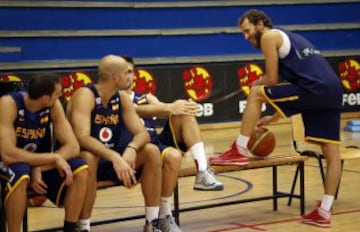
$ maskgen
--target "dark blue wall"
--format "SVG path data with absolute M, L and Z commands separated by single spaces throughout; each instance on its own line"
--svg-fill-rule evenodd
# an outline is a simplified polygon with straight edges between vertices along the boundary
M 303 29 L 299 27 L 298 32 L 308 38 L 320 49 L 324 51 L 345 50 L 360 50 L 360 2 L 348 2 L 350 3 L 276 4 L 234 6 L 184 7 L 81 7 L 77 6 L 67 7 L 34 7 L 29 6 L 19 7 L 0 6 L 0 47 L 18 47 L 21 51 L 9 52 L 0 52 L 0 69 L 2 63 L 8 63 L 44 62 L 62 60 L 97 60 L 108 53 L 126 54 L 139 58 L 205 57 L 210 56 L 260 54 L 257 50 L 253 49 L 236 28 L 238 17 L 247 10 L 255 7 L 268 13 L 275 25 L 287 26 L 292 25 L 311 25 L 326 24 L 331 29 Z M 190 29 L 192 28 L 208 29 L 231 28 L 236 29 L 230 32 L 209 31 L 204 33 L 177 32 L 171 35 L 162 34 L 170 29 Z M 151 35 L 141 35 L 143 29 L 154 29 Z M 87 30 L 93 30 L 89 35 L 80 34 Z M 52 30 L 46 35 L 39 35 L 45 30 Z M 117 30 L 112 34 L 103 35 L 110 30 Z M 139 31 L 140 35 L 128 34 Z M 341 26 L 352 24 L 350 28 Z M 334 28 L 334 24 L 341 27 Z M 130 1 L 117 1 L 125 3 Z M 68 35 L 62 35 L 65 31 Z
M 85 30 L 108 29 L 163 29 L 186 28 L 221 27 L 232 27 L 237 25 L 237 21 L 240 15 L 247 10 L 256 6 L 234 6 L 223 7 L 191 7 L 169 8 L 124 8 L 120 7 L 116 8 L 83 8 L 79 7 L 73 8 L 61 7 L 57 8 L 47 7 L 6 7 L 0 8 L 0 30 Z M 255 7 L 265 11 L 273 20 L 274 24 L 279 25 L 308 24 L 335 23 L 360 23 L 360 2 L 356 3 L 307 4 L 281 5 L 257 6 Z

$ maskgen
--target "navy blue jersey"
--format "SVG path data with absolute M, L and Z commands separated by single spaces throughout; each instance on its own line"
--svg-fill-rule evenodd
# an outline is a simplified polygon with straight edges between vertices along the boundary
M 328 98 L 329 101 L 334 100 L 333 104 L 341 108 L 341 101 L 339 96 L 342 95 L 342 87 L 339 78 L 326 59 L 322 57 L 320 51 L 315 46 L 302 36 L 285 30 L 279 29 L 289 36 L 291 47 L 290 52 L 286 57 L 279 59 L 279 72 L 281 77 L 289 82 L 298 84 L 300 87 L 305 89 L 313 94 L 321 96 L 334 97 L 331 99 Z
M 143 123 L 149 134 L 151 138 L 151 142 L 155 142 L 157 135 L 154 119 L 152 118 L 145 118 L 143 117 L 142 119 Z M 147 99 L 147 95 L 145 94 L 135 93 L 134 91 L 133 103 L 134 103 L 137 105 L 149 104 L 148 100 Z
M 122 119 L 122 115 L 120 95 L 117 91 L 110 100 L 106 108 L 103 106 L 102 101 L 97 90 L 93 84 L 85 86 L 93 92 L 95 99 L 95 106 L 91 113 L 91 136 L 97 139 L 101 142 L 107 147 L 115 150 L 122 136 L 125 126 Z
M 14 126 L 16 134 L 17 142 L 16 147 L 24 149 L 31 152 L 51 152 L 51 136 L 50 125 L 51 121 L 50 108 L 45 108 L 36 112 L 32 112 L 28 111 L 25 107 L 24 98 L 25 92 L 14 92 L 9 95 L 16 101 L 17 111 L 17 117 L 14 123 Z
M 153 118 L 146 118 L 142 117 L 141 120 L 144 126 L 149 134 L 151 139 L 151 143 L 157 145 L 161 152 L 162 151 L 168 146 L 166 146 L 160 141 L 160 140 L 158 135 L 156 131 L 155 122 Z M 140 105 L 149 104 L 147 97 L 147 94 L 142 94 L 133 92 L 132 100 L 136 105 Z

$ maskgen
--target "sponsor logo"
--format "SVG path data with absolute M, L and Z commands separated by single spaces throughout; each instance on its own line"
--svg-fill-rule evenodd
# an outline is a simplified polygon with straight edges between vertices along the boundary
M 21 82 L 23 81 L 22 78 L 19 77 L 14 75 L 3 75 L 5 76 L 0 76 L 0 82 Z
M 83 72 L 74 72 L 72 73 L 71 73 L 62 77 L 61 80 L 63 96 L 67 102 L 68 101 L 69 101 L 74 92 L 81 87 L 88 84 L 92 82 L 91 78 L 85 73 Z
M 360 67 L 359 63 L 355 60 L 351 59 L 347 59 L 344 61 L 339 63 L 338 68 L 338 70 L 341 82 L 345 89 L 349 90 L 350 91 L 355 91 L 359 89 L 360 87 Z
M 100 131 L 99 133 L 99 137 L 101 141 L 105 143 L 111 140 L 111 139 L 113 135 L 112 131 L 108 128 L 107 127 L 103 127 Z
M 35 152 L 37 148 L 37 145 L 34 143 L 28 143 L 30 144 L 26 144 L 24 147 L 24 150 L 31 152 Z
M 257 80 L 262 76 L 264 75 L 264 72 L 263 71 L 258 65 L 254 64 L 246 64 L 246 65 L 239 68 L 237 72 L 239 88 L 240 87 L 246 95 L 249 95 L 250 91 L 250 86 Z
M 184 87 L 187 94 L 190 98 L 196 101 L 203 101 L 210 97 L 212 91 L 213 85 L 213 80 L 211 76 L 208 71 L 204 68 L 197 66 L 184 71 L 183 74 Z
M 149 93 L 154 94 L 156 93 L 156 83 L 155 79 L 152 74 L 148 71 L 144 69 L 138 69 L 136 70 L 135 71 L 135 78 L 133 83 L 132 90 L 138 93 L 145 94 Z

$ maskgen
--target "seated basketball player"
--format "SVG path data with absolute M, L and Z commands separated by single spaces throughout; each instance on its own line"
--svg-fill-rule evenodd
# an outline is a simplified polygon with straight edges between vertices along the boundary
M 181 164 L 182 154 L 189 149 L 191 152 L 196 164 L 197 172 L 194 187 L 195 190 L 223 190 L 223 184 L 217 181 L 208 169 L 207 161 L 203 143 L 201 140 L 200 131 L 195 117 L 196 111 L 196 103 L 191 101 L 183 100 L 178 100 L 170 104 L 165 104 L 159 101 L 154 95 L 148 94 L 141 94 L 133 92 L 130 85 L 127 91 L 133 101 L 136 105 L 135 110 L 142 118 L 146 128 L 151 136 L 152 143 L 156 144 L 160 149 L 163 162 L 163 171 L 162 190 L 160 210 L 160 229 L 163 231 L 180 231 L 172 218 L 170 203 L 173 191 L 176 185 L 177 179 Z M 168 117 L 168 121 L 160 134 L 156 133 L 153 117 Z M 123 56 L 129 66 L 129 72 L 134 77 L 134 62 L 131 57 Z
M 120 89 L 127 89 L 132 83 L 132 74 L 128 74 L 127 62 L 119 56 L 107 55 L 101 59 L 98 68 L 99 79 L 97 84 L 91 84 L 81 88 L 76 91 L 68 104 L 67 113 L 82 150 L 81 154 L 88 163 L 90 168 L 90 174 L 85 205 L 82 211 L 79 226 L 81 231 L 90 231 L 90 218 L 96 195 L 97 180 L 109 180 L 129 188 L 141 182 L 141 187 L 145 202 L 146 224 L 143 231 L 158 231 L 158 220 L 161 184 L 161 163 L 159 150 L 155 145 L 151 144 L 149 135 L 140 120 L 128 95 L 124 92 L 119 92 Z M 129 141 L 122 135 L 130 131 L 132 135 Z
M 0 100 L 0 137 L 1 160 L 14 172 L 15 176 L 10 181 L 6 189 L 5 204 L 8 232 L 19 232 L 27 203 L 27 190 L 30 180 L 32 189 L 37 193 L 46 195 L 54 204 L 65 207 L 64 231 L 71 232 L 76 232 L 76 224 L 79 219 L 80 211 L 83 205 L 88 177 L 88 167 L 84 161 L 78 157 L 80 152 L 78 143 L 66 118 L 62 107 L 58 99 L 61 94 L 61 86 L 59 77 L 51 74 L 45 74 L 37 76 L 30 80 L 27 92 L 16 92 L 3 96 Z M 52 133 L 50 124 L 52 124 L 53 134 L 59 145 L 58 149 L 52 152 Z

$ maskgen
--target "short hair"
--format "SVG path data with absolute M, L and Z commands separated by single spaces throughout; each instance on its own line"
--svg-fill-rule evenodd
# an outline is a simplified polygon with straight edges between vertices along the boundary
M 239 18 L 238 23 L 238 25 L 241 25 L 246 18 L 250 21 L 249 22 L 255 25 L 260 21 L 262 21 L 265 27 L 272 28 L 273 26 L 272 22 L 269 16 L 264 12 L 259 10 L 253 9 L 252 9 L 247 11 Z
M 123 55 L 122 58 L 124 58 L 125 61 L 134 65 L 134 60 L 131 56 L 125 55 Z
M 33 75 L 33 76 L 29 82 L 27 91 L 30 99 L 34 99 L 34 100 L 46 95 L 49 96 L 53 94 L 54 93 L 56 84 L 60 83 L 60 76 L 54 73 L 39 73 L 41 74 L 37 74 Z

